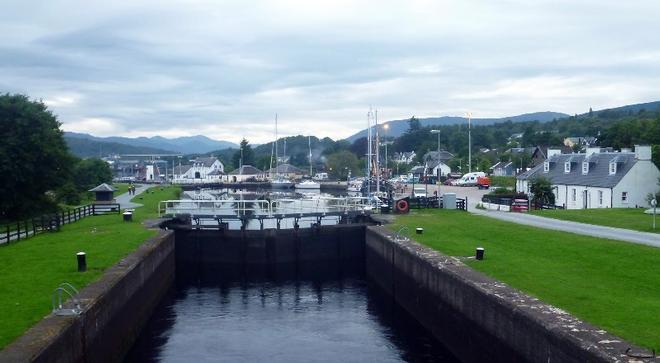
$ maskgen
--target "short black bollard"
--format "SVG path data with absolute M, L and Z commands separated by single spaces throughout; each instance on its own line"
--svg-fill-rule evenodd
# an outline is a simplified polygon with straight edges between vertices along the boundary
M 77 258 L 78 268 L 78 272 L 85 272 L 86 270 L 86 253 L 84 252 L 79 252 L 76 254 Z
M 416 234 L 423 234 L 424 229 L 420 227 L 417 227 L 416 230 Z
M 483 260 L 484 256 L 484 252 L 485 252 L 484 248 L 480 247 L 479 247 L 477 248 L 476 249 L 476 260 Z
M 130 222 L 132 221 L 132 211 L 127 211 L 123 212 L 123 221 Z

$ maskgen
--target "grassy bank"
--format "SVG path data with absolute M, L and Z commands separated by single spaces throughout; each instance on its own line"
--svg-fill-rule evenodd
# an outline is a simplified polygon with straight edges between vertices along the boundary
M 534 228 L 500 221 L 459 211 L 425 210 L 398 217 L 391 229 L 396 230 L 402 225 L 407 225 L 412 232 L 415 227 L 425 227 L 425 234 L 413 236 L 417 241 L 446 254 L 454 256 L 472 256 L 476 247 L 480 246 L 486 248 L 486 258 L 482 261 L 466 260 L 467 264 L 484 273 L 567 311 L 580 318 L 641 346 L 660 351 L 660 275 L 656 274 L 660 259 L 660 249 L 627 243 Z
M 179 188 L 153 188 L 151 193 L 138 195 L 134 200 L 145 205 L 135 210 L 134 223 L 124 223 L 121 215 L 110 215 L 89 217 L 75 223 L 63 226 L 60 232 L 41 234 L 27 240 L 0 248 L 0 312 L 0 348 L 5 346 L 49 313 L 51 309 L 51 293 L 61 282 L 69 282 L 80 289 L 100 277 L 103 271 L 134 250 L 146 239 L 156 234 L 154 230 L 147 230 L 140 223 L 146 219 L 156 217 L 158 200 L 173 199 L 176 195 Z M 75 253 L 82 251 L 87 253 L 88 271 L 83 273 L 78 273 Z
M 645 232 L 660 233 L 660 217 L 656 215 L 656 230 L 652 229 L 652 215 L 643 213 L 645 209 L 629 208 L 619 208 L 611 209 L 606 209 L 554 210 L 542 210 L 532 211 L 532 213 L 540 216 L 557 219 L 598 225 L 629 229 Z

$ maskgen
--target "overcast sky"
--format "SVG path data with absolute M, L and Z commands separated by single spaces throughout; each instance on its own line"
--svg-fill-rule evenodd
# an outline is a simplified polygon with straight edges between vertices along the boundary
M 180 136 L 200 134 L 236 142 L 243 136 L 256 143 L 272 140 L 274 114 L 279 113 L 281 135 L 309 134 L 342 139 L 365 127 L 368 106 L 378 107 L 381 120 L 473 113 L 474 117 L 493 117 L 548 110 L 572 114 L 586 112 L 590 106 L 597 109 L 660 99 L 660 0 L 623 1 L 619 0 L 399 1 L 175 1 L 3 0 L 0 12 L 0 92 L 23 93 L 46 102 L 59 117 L 65 130 L 91 133 L 98 136 Z

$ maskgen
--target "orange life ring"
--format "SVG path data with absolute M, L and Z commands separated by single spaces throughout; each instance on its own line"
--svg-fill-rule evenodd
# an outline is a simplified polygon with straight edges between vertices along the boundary
M 408 205 L 409 206 L 407 201 L 403 199 L 402 199 L 398 201 L 396 205 L 398 210 L 404 211 L 408 209 Z

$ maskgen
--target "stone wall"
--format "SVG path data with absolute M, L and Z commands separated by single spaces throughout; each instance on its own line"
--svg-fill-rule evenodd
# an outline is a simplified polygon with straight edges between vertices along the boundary
M 640 361 L 624 353 L 630 347 L 633 354 L 650 354 L 606 332 L 581 321 L 560 309 L 553 307 L 469 268 L 457 259 L 446 256 L 410 240 L 397 240 L 385 227 L 368 227 L 366 233 L 366 270 L 368 277 L 389 294 L 400 305 L 428 329 L 458 357 L 467 362 L 510 362 L 521 361 L 544 362 L 625 362 Z

